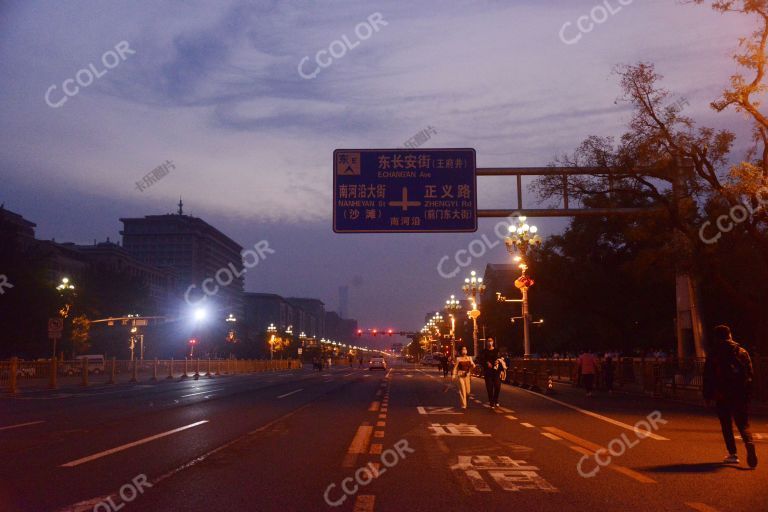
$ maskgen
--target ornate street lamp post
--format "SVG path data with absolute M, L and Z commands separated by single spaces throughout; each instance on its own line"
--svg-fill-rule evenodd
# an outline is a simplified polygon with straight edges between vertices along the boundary
M 473 319 L 473 356 L 478 357 L 478 336 L 477 319 L 481 313 L 477 307 L 477 295 L 483 293 L 485 289 L 482 278 L 476 276 L 476 272 L 472 270 L 469 278 L 465 278 L 465 283 L 462 288 L 467 296 L 472 302 L 472 310 L 466 314 Z
M 450 319 L 451 323 L 451 329 L 450 333 L 451 337 L 451 354 L 454 359 L 456 355 L 455 342 L 455 314 L 461 307 L 460 301 L 456 299 L 454 295 L 450 295 L 450 299 L 446 300 L 446 304 L 445 309 Z
M 529 358 L 531 353 L 530 332 L 530 317 L 528 297 L 528 289 L 534 285 L 534 280 L 525 274 L 528 267 L 525 261 L 529 249 L 540 246 L 542 242 L 537 233 L 539 229 L 534 225 L 527 225 L 525 216 L 518 217 L 518 225 L 509 225 L 509 235 L 505 240 L 505 244 L 509 253 L 515 256 L 514 260 L 518 263 L 521 270 L 521 275 L 515 282 L 515 286 L 521 291 L 522 297 L 522 315 L 524 336 L 524 358 Z
M 270 348 L 270 359 L 272 360 L 274 356 L 274 352 L 275 334 L 277 331 L 277 327 L 271 322 L 267 328 L 267 332 L 270 336 L 269 342 Z

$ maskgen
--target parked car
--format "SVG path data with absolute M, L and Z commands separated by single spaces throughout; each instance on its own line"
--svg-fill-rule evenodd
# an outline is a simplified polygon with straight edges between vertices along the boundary
M 370 359 L 369 364 L 369 370 L 373 370 L 377 369 L 386 370 L 387 366 L 384 357 L 375 356 Z

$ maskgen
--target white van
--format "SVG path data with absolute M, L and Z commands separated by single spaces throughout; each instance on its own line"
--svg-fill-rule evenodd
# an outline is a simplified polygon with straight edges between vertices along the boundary
M 106 371 L 106 361 L 104 355 L 81 355 L 74 358 L 77 362 L 72 369 L 71 367 L 68 372 L 70 375 L 75 373 L 82 368 L 83 360 L 87 360 L 88 373 L 101 374 Z

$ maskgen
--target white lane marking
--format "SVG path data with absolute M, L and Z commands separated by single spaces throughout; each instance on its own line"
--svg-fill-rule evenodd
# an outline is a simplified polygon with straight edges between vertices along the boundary
M 509 415 L 505 416 L 505 417 L 511 420 L 517 420 L 518 418 L 514 416 L 510 415 Z
M 516 388 L 516 389 L 559 404 L 563 406 L 595 418 L 620 427 L 634 432 L 640 435 L 644 438 L 648 437 L 660 441 L 669 441 L 669 439 L 660 435 L 640 429 L 636 428 L 633 426 L 613 419 L 588 410 L 583 409 L 573 405 L 555 399 L 545 395 L 521 388 Z
M 151 436 L 129 443 L 107 450 L 85 457 L 60 465 L 62 467 L 74 467 L 112 454 L 159 439 L 209 422 L 207 420 L 203 420 L 162 433 Z
M 522 425 L 529 428 L 534 428 L 534 425 L 525 422 L 521 422 L 521 426 Z
M 559 441 L 563 439 L 559 437 L 554 434 L 547 432 L 542 432 L 541 434 L 546 437 L 547 437 L 552 440 Z
M 215 388 L 217 389 L 212 389 L 204 391 L 189 394 L 185 395 L 181 395 L 180 399 L 181 398 L 199 395 L 203 394 L 210 393 L 224 389 L 225 388 Z
M 29 422 L 1 427 L 0 426 L 0 431 L 13 429 L 16 428 L 44 423 L 44 420 L 40 420 L 38 421 Z
M 303 391 L 303 388 L 301 388 L 282 395 L 277 396 L 278 399 L 281 399 L 299 392 Z

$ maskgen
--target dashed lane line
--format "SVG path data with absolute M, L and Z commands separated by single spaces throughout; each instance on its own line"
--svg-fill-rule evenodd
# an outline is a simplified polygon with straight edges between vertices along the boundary
M 520 423 L 520 424 L 528 428 L 534 428 L 535 426 L 529 423 L 523 422 Z
M 204 394 L 209 394 L 226 388 L 214 388 L 216 389 L 211 389 L 194 393 L 179 396 L 182 398 L 194 396 Z
M 720 512 L 714 508 L 703 503 L 697 502 L 685 502 L 685 505 L 697 511 L 702 512 Z
M 23 423 L 12 425 L 0 427 L 0 431 L 7 430 L 24 427 L 25 426 L 29 426 L 44 423 L 44 420 L 38 420 L 40 421 L 35 421 Z
M 583 409 L 568 403 L 560 401 L 545 395 L 521 388 L 515 388 L 539 397 L 548 400 L 584 414 L 606 422 L 634 432 L 645 437 L 660 441 L 669 441 L 669 439 L 660 435 L 640 429 L 628 424 L 613 419 L 588 410 Z
M 605 450 L 601 446 L 597 444 L 574 435 L 555 427 L 544 427 L 544 429 L 578 446 L 570 446 L 571 449 L 577 452 L 590 457 L 595 455 L 598 450 Z M 625 467 L 612 463 L 606 467 L 612 470 L 634 479 L 642 483 L 657 483 L 656 481 L 642 474 Z
M 95 454 L 62 464 L 61 467 L 75 467 L 80 465 L 109 455 L 129 449 L 136 446 L 142 445 L 161 438 L 189 429 L 208 423 L 208 420 L 203 420 L 162 433 L 151 436 L 129 443 L 107 450 Z
M 656 481 L 644 475 L 623 466 L 613 463 L 606 466 L 610 469 L 614 471 L 625 475 L 641 483 L 656 484 Z M 586 449 L 579 446 L 570 446 L 571 449 L 586 456 L 591 457 L 595 455 L 595 452 Z
M 353 467 L 357 459 L 358 455 L 367 453 L 371 437 L 373 433 L 373 427 L 364 423 L 358 428 L 345 456 L 342 467 L 347 468 Z
M 299 388 L 291 392 L 281 395 L 280 395 L 275 398 L 281 399 L 290 396 L 299 392 L 303 391 L 303 388 Z

